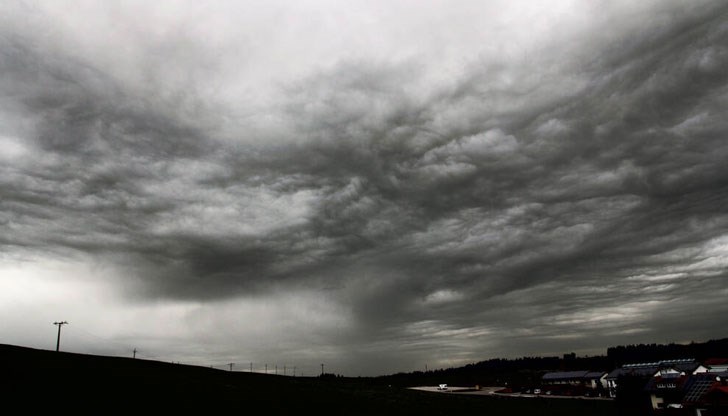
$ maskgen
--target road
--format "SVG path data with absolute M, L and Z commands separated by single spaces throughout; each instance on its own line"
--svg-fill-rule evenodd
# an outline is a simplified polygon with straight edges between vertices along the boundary
M 421 386 L 419 387 L 412 387 L 409 389 L 445 394 L 457 394 L 480 395 L 492 395 L 504 397 L 540 398 L 567 399 L 590 400 L 612 400 L 614 399 L 603 397 L 567 396 L 563 396 L 540 394 L 510 393 L 495 393 L 504 388 L 502 387 L 482 387 L 478 390 L 473 387 L 448 386 L 447 390 L 441 390 L 436 386 Z
M 422 386 L 418 387 L 412 387 L 409 389 L 431 392 L 447 394 L 448 393 L 466 394 L 481 395 L 492 395 L 496 391 L 503 389 L 503 387 L 482 387 L 479 391 L 474 387 L 450 386 L 447 387 L 447 390 L 441 390 L 436 386 Z

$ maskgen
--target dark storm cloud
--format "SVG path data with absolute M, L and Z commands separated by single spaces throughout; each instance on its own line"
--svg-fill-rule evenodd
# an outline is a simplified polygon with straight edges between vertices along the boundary
M 725 276 L 719 267 L 698 266 L 708 255 L 700 248 L 725 235 L 728 217 L 721 211 L 727 197 L 723 110 L 726 81 L 725 9 L 671 20 L 642 37 L 631 34 L 629 48 L 608 50 L 582 65 L 584 72 L 566 75 L 545 73 L 548 80 L 564 86 L 579 85 L 577 90 L 552 96 L 549 88 L 534 91 L 533 104 L 489 109 L 491 87 L 485 86 L 476 103 L 462 103 L 473 98 L 458 92 L 427 102 L 420 107 L 400 97 L 392 100 L 380 93 L 381 74 L 371 73 L 358 78 L 378 80 L 367 84 L 338 82 L 311 95 L 323 98 L 323 113 L 314 113 L 309 129 L 318 128 L 319 137 L 335 137 L 319 162 L 345 177 L 367 178 L 367 196 L 377 201 L 369 206 L 394 206 L 400 209 L 387 219 L 408 218 L 408 233 L 399 232 L 360 253 L 377 259 L 350 263 L 346 273 L 377 282 L 364 290 L 358 282 L 352 303 L 362 319 L 377 321 L 376 328 L 411 324 L 414 320 L 438 317 L 461 328 L 471 328 L 480 307 L 484 321 L 504 305 L 498 300 L 512 291 L 553 283 L 554 299 L 543 299 L 545 311 L 531 304 L 532 314 L 567 312 L 585 308 L 606 312 L 609 305 L 634 305 L 633 315 L 643 314 L 640 303 L 661 302 L 661 307 L 686 312 L 690 293 L 718 287 Z M 483 113 L 463 111 L 462 123 L 449 130 L 437 129 L 437 109 L 477 106 L 482 102 Z M 516 326 L 538 327 L 538 322 L 519 318 L 510 307 L 496 319 L 503 330 Z M 389 107 L 385 124 L 369 123 L 372 113 L 355 111 L 359 94 L 367 97 L 366 109 Z M 690 268 L 682 278 L 660 286 L 633 276 L 665 273 Z M 438 293 L 457 305 L 417 307 L 416 302 Z M 578 291 L 610 281 L 616 289 L 588 296 Z M 348 225 L 365 227 L 372 214 L 341 219 Z M 615 337 L 638 323 L 623 318 L 610 334 Z M 669 325 L 657 315 L 644 318 L 664 326 L 663 331 L 650 328 L 652 334 L 668 333 Z M 591 323 L 589 316 L 571 319 L 571 328 L 582 329 Z M 470 91 L 487 77 L 476 74 L 464 81 Z M 690 248 L 695 251 L 676 258 L 666 254 Z M 505 91 L 506 99 L 520 103 L 518 93 Z M 623 315 L 604 315 L 617 322 Z M 350 234 L 365 235 L 351 228 Z M 715 314 L 707 308 L 704 317 Z
M 159 197 L 151 184 L 167 181 L 171 166 L 204 157 L 207 152 L 199 127 L 175 113 L 175 102 L 155 103 L 155 98 L 132 96 L 114 79 L 70 57 L 59 57 L 55 51 L 36 50 L 15 40 L 2 45 L 5 103 L 10 103 L 13 108 L 10 118 L 19 113 L 30 121 L 8 136 L 18 136 L 27 150 L 19 159 L 3 162 L 0 189 L 3 218 L 3 252 L 16 253 L 22 258 L 32 258 L 32 254 L 46 253 L 58 258 L 92 257 L 97 261 L 105 259 L 125 265 L 132 277 L 149 278 L 151 268 L 162 274 L 179 261 L 189 241 L 160 238 L 149 232 L 157 217 L 173 211 L 184 199 Z M 193 239 L 192 243 L 204 250 L 215 250 L 220 246 L 201 239 Z M 204 265 L 204 254 L 189 261 Z
M 518 60 L 473 59 L 458 76 L 430 88 L 426 62 L 415 59 L 396 62 L 345 60 L 284 86 L 259 115 L 276 121 L 267 127 L 231 120 L 227 109 L 196 84 L 198 77 L 164 83 L 165 57 L 184 67 L 203 49 L 169 41 L 180 48 L 155 49 L 159 73 L 142 86 L 61 45 L 17 28 L 0 33 L 1 108 L 7 141 L 23 148 L 0 166 L 2 250 L 21 253 L 38 251 L 103 259 L 129 271 L 136 296 L 209 300 L 290 288 L 312 287 L 329 292 L 353 312 L 353 328 L 332 342 L 351 346 L 372 343 L 356 351 L 364 357 L 393 340 L 415 355 L 434 349 L 457 359 L 477 358 L 481 350 L 507 354 L 512 344 L 538 338 L 542 349 L 573 345 L 593 348 L 641 334 L 658 338 L 689 324 L 688 314 L 719 324 L 727 309 L 719 302 L 728 254 L 728 157 L 726 107 L 728 52 L 727 7 L 713 3 L 687 11 L 683 6 L 664 6 L 655 19 L 639 25 L 635 17 L 598 24 L 603 33 Z M 708 336 L 711 328 L 695 328 L 688 336 Z M 705 301 L 699 306 L 690 303 L 697 296 Z

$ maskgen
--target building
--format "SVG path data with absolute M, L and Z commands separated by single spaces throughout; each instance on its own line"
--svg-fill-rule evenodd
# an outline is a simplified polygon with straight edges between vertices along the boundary
M 684 387 L 689 378 L 687 373 L 670 368 L 660 370 L 646 383 L 645 390 L 650 394 L 650 402 L 653 410 L 668 408 L 682 408 L 682 403 L 684 395 Z
M 683 408 L 688 409 L 690 413 L 698 416 L 718 414 L 722 415 L 728 413 L 728 372 L 704 372 L 690 376 L 684 386 L 684 395 L 682 401 Z
M 728 358 L 711 358 L 702 363 L 706 367 L 708 372 L 728 372 Z
M 585 382 L 587 387 L 593 389 L 602 389 L 606 390 L 607 386 L 606 377 L 608 373 L 606 372 L 599 371 L 597 372 L 588 372 L 584 377 Z
M 677 359 L 675 360 L 664 360 L 656 362 L 645 363 L 627 364 L 610 372 L 605 378 L 610 397 L 616 397 L 620 378 L 629 377 L 633 379 L 644 379 L 644 387 L 653 378 L 659 375 L 660 377 L 664 376 L 671 377 L 666 375 L 674 373 L 689 375 L 707 372 L 707 369 L 694 359 Z
M 584 378 L 589 371 L 570 371 L 568 372 L 551 372 L 547 373 L 542 376 L 542 384 L 547 385 L 558 385 L 562 384 L 577 385 L 582 385 L 584 382 Z
M 605 379 L 607 372 L 571 371 L 568 372 L 551 372 L 547 373 L 542 376 L 542 384 L 548 392 L 554 392 L 562 394 L 571 395 L 591 394 L 598 390 L 606 389 L 606 383 Z
M 607 382 L 607 388 L 610 397 L 615 398 L 617 395 L 617 391 L 618 385 L 622 378 L 627 377 L 632 377 L 643 378 L 647 380 L 655 374 L 659 369 L 658 363 L 642 363 L 640 364 L 627 364 L 610 372 L 605 378 Z

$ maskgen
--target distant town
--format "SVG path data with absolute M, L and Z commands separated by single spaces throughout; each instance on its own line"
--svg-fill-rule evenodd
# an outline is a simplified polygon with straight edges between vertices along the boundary
M 516 397 L 590 398 L 616 401 L 620 408 L 631 409 L 641 414 L 666 414 L 703 416 L 728 413 L 728 338 L 700 343 L 659 345 L 653 344 L 630 345 L 608 348 L 606 356 L 577 357 L 574 353 L 565 354 L 561 357 L 526 357 L 512 360 L 494 359 L 456 368 L 393 375 L 384 378 L 410 384 L 420 380 L 422 385 L 449 385 L 490 386 L 496 385 L 504 387 L 492 393 L 499 395 Z

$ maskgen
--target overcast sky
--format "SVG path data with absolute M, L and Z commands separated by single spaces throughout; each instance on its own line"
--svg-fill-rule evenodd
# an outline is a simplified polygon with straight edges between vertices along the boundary
M 728 336 L 728 5 L 721 1 L 216 1 L 106 1 L 40 2 L 8 0 L 0 8 L 0 343 L 55 349 L 56 321 L 66 319 L 60 347 L 66 351 L 129 356 L 135 347 L 142 357 L 205 365 L 236 363 L 236 369 L 293 368 L 313 376 L 325 362 L 327 372 L 358 376 L 457 366 L 490 358 L 562 353 L 601 354 L 610 346 L 631 343 L 703 341 Z

